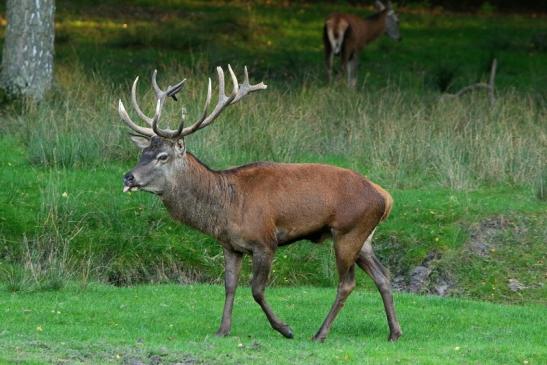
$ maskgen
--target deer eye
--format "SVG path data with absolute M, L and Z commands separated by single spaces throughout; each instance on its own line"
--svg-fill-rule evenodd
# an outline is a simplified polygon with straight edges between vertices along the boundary
M 160 161 L 166 161 L 168 157 L 168 154 L 166 153 L 161 153 L 157 155 L 157 159 Z

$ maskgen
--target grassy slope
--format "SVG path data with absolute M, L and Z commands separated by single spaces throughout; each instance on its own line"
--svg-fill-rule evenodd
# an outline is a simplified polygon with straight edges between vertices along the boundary
M 534 306 L 519 307 L 460 300 L 399 294 L 396 298 L 399 315 L 405 334 L 397 344 L 386 343 L 387 328 L 379 295 L 358 290 L 351 296 L 332 329 L 330 336 L 324 344 L 312 343 L 310 338 L 323 320 L 334 296 L 334 289 L 302 288 L 276 288 L 268 291 L 271 305 L 293 328 L 296 338 L 287 341 L 270 328 L 259 307 L 253 301 L 248 288 L 241 287 L 236 298 L 232 336 L 222 339 L 211 336 L 217 328 L 222 306 L 223 296 L 222 287 L 202 285 L 180 286 L 170 285 L 117 288 L 95 285 L 84 291 L 74 288 L 56 292 L 44 292 L 40 294 L 1 294 L 0 306 L 3 319 L 0 334 L 0 361 L 19 361 L 29 364 L 51 362 L 88 363 L 118 363 L 124 360 L 137 359 L 147 362 L 151 355 L 159 355 L 165 363 L 258 363 L 297 364 L 336 363 L 374 364 L 392 363 L 452 364 L 471 363 L 492 364 L 511 363 L 538 364 L 547 362 L 547 353 L 544 346 L 545 322 L 537 319 L 547 316 L 546 307 Z
M 45 106 L 21 110 L 11 105 L 0 128 L 7 133 L 21 132 L 15 139 L 2 139 L 2 164 L 0 200 L 0 254 L 10 262 L 29 245 L 67 244 L 78 253 L 73 266 L 91 265 L 93 277 L 125 284 L 139 279 L 158 280 L 200 276 L 192 268 L 199 268 L 207 280 L 220 278 L 221 251 L 211 239 L 173 223 L 154 198 L 140 194 L 121 195 L 119 178 L 136 160 L 114 110 L 114 100 L 127 93 L 128 80 L 159 66 L 163 81 L 190 67 L 191 75 L 209 74 L 214 64 L 249 64 L 253 74 L 266 80 L 270 87 L 268 97 L 253 98 L 236 112 L 225 114 L 224 121 L 190 141 L 202 158 L 216 168 L 261 159 L 326 162 L 353 168 L 388 187 L 397 201 L 392 217 L 377 233 L 381 256 L 397 272 L 419 264 L 431 252 L 447 253 L 444 265 L 451 268 L 465 295 L 512 302 L 543 301 L 544 296 L 542 264 L 545 235 L 545 204 L 534 199 L 532 184 L 545 144 L 540 120 L 545 116 L 546 53 L 532 40 L 545 29 L 544 20 L 521 16 L 466 16 L 455 14 L 431 14 L 408 9 L 401 14 L 403 42 L 397 44 L 383 37 L 363 53 L 359 79 L 367 82 L 355 97 L 343 87 L 326 88 L 322 74 L 321 23 L 325 15 L 334 10 L 334 4 L 294 5 L 253 5 L 242 3 L 143 0 L 127 1 L 57 1 L 56 90 Z M 313 250 L 305 243 L 284 249 L 277 258 L 273 283 L 331 285 L 335 279 L 332 254 L 328 245 Z M 437 103 L 439 85 L 444 78 L 451 91 L 485 77 L 492 55 L 500 61 L 497 85 L 502 102 L 490 112 L 480 97 L 447 104 Z M 503 232 L 497 252 L 484 259 L 465 252 L 468 227 L 484 218 L 501 215 L 509 219 L 522 233 Z M 506 286 L 510 277 L 520 279 L 528 288 L 522 293 L 511 293 Z M 23 288 L 18 271 L 8 266 L 7 270 L 12 289 Z M 365 15 L 369 8 L 336 7 Z M 363 138 L 368 134 L 381 137 L 382 142 L 367 148 L 376 138 Z M 194 82 L 189 97 L 195 101 L 198 88 Z M 77 279 L 90 273 L 77 269 Z M 301 271 L 291 269 L 304 261 Z
M 66 240 L 75 256 L 75 280 L 87 280 L 88 272 L 81 268 L 92 259 L 92 277 L 122 283 L 134 282 L 145 276 L 150 280 L 190 280 L 195 277 L 214 281 L 222 278 L 222 259 L 220 246 L 212 239 L 172 221 L 156 198 L 145 194 L 121 194 L 119 178 L 128 167 L 114 165 L 91 169 L 51 169 L 34 167 L 25 160 L 23 151 L 14 141 L 0 140 L 0 147 L 13 152 L 0 160 L 0 166 L 5 173 L 0 175 L 0 185 L 9 187 L 0 192 L 2 215 L 0 226 L 5 238 L 5 248 L 8 255 L 22 249 L 21 236 L 40 242 L 52 235 L 55 242 Z M 473 192 L 457 192 L 442 188 L 423 190 L 392 190 L 397 203 L 389 220 L 381 226 L 376 237 L 378 253 L 395 273 L 418 264 L 430 252 L 439 252 L 447 255 L 447 262 L 441 262 L 455 277 L 461 294 L 492 300 L 512 302 L 542 302 L 546 298 L 541 269 L 545 218 L 544 203 L 536 200 L 528 189 L 483 189 Z M 336 280 L 333 255 L 329 244 L 318 246 L 302 243 L 281 249 L 275 260 L 272 282 L 278 285 L 295 285 L 299 284 L 332 285 Z M 467 227 L 483 218 L 501 215 L 526 228 L 525 232 L 517 236 L 497 237 L 500 244 L 492 257 L 480 258 L 461 250 L 468 237 Z M 529 287 L 518 293 L 509 291 L 507 283 L 508 278 L 516 278 Z M 16 274 L 8 279 L 14 289 L 26 289 Z M 242 277 L 244 282 L 248 279 L 249 271 L 246 264 Z

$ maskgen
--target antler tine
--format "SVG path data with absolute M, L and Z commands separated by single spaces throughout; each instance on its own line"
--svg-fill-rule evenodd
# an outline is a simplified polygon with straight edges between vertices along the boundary
M 157 83 L 157 69 L 154 69 L 152 76 L 152 85 L 157 97 L 159 98 L 159 97 L 163 92 L 159 87 Z
M 173 86 L 169 86 L 166 92 L 166 96 L 172 97 L 175 101 L 177 101 L 176 94 L 180 91 L 181 91 L 186 81 L 186 79 L 183 79 L 183 80 Z
M 180 136 L 182 137 L 192 133 L 201 127 L 201 126 L 203 122 L 206 118 L 207 116 L 207 112 L 211 101 L 212 95 L 212 83 L 210 77 L 208 80 L 208 89 L 206 101 L 204 106 L 202 115 L 200 119 L 191 126 L 183 129 L 179 128 L 180 132 Z M 182 124 L 181 122 L 181 126 L 182 128 Z
M 144 114 L 138 104 L 136 97 L 136 89 L 139 78 L 138 76 L 137 76 L 132 86 L 131 95 L 132 102 L 133 106 L 140 118 L 144 120 L 151 128 L 152 125 L 152 118 L 150 118 Z
M 204 128 L 215 120 L 225 107 L 231 103 L 236 96 L 237 88 L 238 81 L 232 71 L 232 80 L 234 83 L 234 90 L 230 96 L 225 96 L 225 82 L 223 69 L 221 67 L 217 67 L 217 71 L 219 80 L 219 98 L 215 107 L 211 114 L 205 118 L 205 120 L 201 123 L 199 128 Z
M 233 86 L 232 95 L 237 95 L 239 91 L 239 84 L 236 76 L 232 69 L 230 64 L 228 64 L 228 68 L 232 81 Z
M 169 85 L 165 91 L 160 88 L 157 83 L 157 70 L 154 70 L 152 77 L 152 85 L 156 95 L 156 99 L 161 100 L 162 106 L 166 97 L 173 97 L 174 100 L 177 100 L 176 95 L 179 91 L 181 91 L 185 83 L 186 79 L 184 79 L 178 83 L 173 86 Z
M 229 105 L 233 104 L 249 93 L 255 91 L 265 89 L 267 86 L 262 83 L 254 85 L 250 84 L 247 70 L 245 66 L 245 79 L 243 84 L 239 85 L 237 78 L 230 65 L 227 66 L 232 80 L 233 86 L 232 92 L 229 97 L 225 95 L 225 83 L 224 72 L 221 67 L 217 67 L 217 71 L 219 80 L 219 94 L 217 103 L 211 114 L 207 115 L 207 109 L 209 105 L 211 97 L 211 80 L 209 79 L 208 95 L 203 114 L 201 118 L 191 126 L 181 130 L 180 137 L 183 137 L 192 133 L 199 129 L 203 128 L 210 124 L 219 116 L 223 109 Z
M 221 105 L 226 103 L 226 100 L 232 98 L 233 100 L 233 92 L 229 97 L 225 95 L 225 78 L 223 69 L 221 67 L 217 66 L 217 70 L 219 81 L 219 94 L 218 98 L 217 107 L 215 107 L 215 110 Z M 236 85 L 237 83 L 237 79 L 235 79 Z
M 138 104 L 137 100 L 136 91 L 139 78 L 138 75 L 133 83 L 131 91 L 131 98 L 133 106 L 140 118 L 144 120 L 151 128 L 141 127 L 132 121 L 127 112 L 121 100 L 119 101 L 118 110 L 119 114 L 124 122 L 132 129 L 141 135 L 150 136 L 156 135 L 168 138 L 177 138 L 183 128 L 183 119 L 177 130 L 171 130 L 169 129 L 163 130 L 158 127 L 158 123 L 161 117 L 161 111 L 166 97 L 173 97 L 176 101 L 176 94 L 182 90 L 186 79 L 184 79 L 173 86 L 168 86 L 166 90 L 162 90 L 157 83 L 157 70 L 154 70 L 152 77 L 152 85 L 156 95 L 156 110 L 153 118 L 146 116 Z
M 234 104 L 244 97 L 246 95 L 252 92 L 266 89 L 268 87 L 262 82 L 258 83 L 260 84 L 251 85 L 249 81 L 247 66 L 244 66 L 244 82 L 239 87 L 238 93 L 234 99 L 230 104 Z
M 152 85 L 156 95 L 156 99 L 163 105 L 165 98 L 169 96 L 174 98 L 176 101 L 176 94 L 181 91 L 186 80 L 185 78 L 174 86 L 169 86 L 165 91 L 160 88 L 157 83 L 157 70 L 154 70 L 152 77 Z M 144 114 L 137 101 L 136 91 L 139 78 L 138 75 L 132 85 L 131 98 L 133 106 L 140 118 L 144 121 L 151 127 L 153 127 L 153 119 Z
M 218 99 L 217 104 L 211 114 L 207 115 L 207 108 L 209 104 L 210 100 L 210 90 L 211 82 L 209 78 L 209 84 L 208 95 L 206 103 L 206 107 L 202 116 L 198 121 L 191 126 L 183 129 L 181 132 L 181 137 L 185 136 L 194 132 L 199 129 L 203 128 L 212 123 L 225 107 L 230 104 L 236 95 L 233 91 L 230 96 L 225 96 L 225 82 L 224 73 L 221 67 L 217 67 L 217 72 L 219 80 L 219 84 Z M 234 80 L 237 85 L 237 79 L 232 71 L 232 80 L 236 79 Z M 234 85 L 234 91 L 238 90 Z
M 185 83 L 186 79 L 184 79 L 178 83 L 173 86 L 168 86 L 166 90 L 162 90 L 158 85 L 157 80 L 157 70 L 154 70 L 152 77 L 152 85 L 156 95 L 156 107 L 155 114 L 153 118 L 149 118 L 144 116 L 145 121 L 150 124 L 154 133 L 161 137 L 168 138 L 176 138 L 182 129 L 183 128 L 184 120 L 181 121 L 177 130 L 165 129 L 159 128 L 158 124 L 161 117 L 161 111 L 163 107 L 166 97 L 173 97 L 176 101 L 176 94 L 181 91 Z
M 156 109 L 154 117 L 152 121 L 152 129 L 155 134 L 161 137 L 172 139 L 176 139 L 180 137 L 184 124 L 184 118 L 181 118 L 181 121 L 177 130 L 165 129 L 159 129 L 158 123 L 161 117 L 161 112 L 163 107 L 162 100 L 158 98 L 156 105 Z
M 142 135 L 148 136 L 150 137 L 154 135 L 154 131 L 153 130 L 149 128 L 141 127 L 134 123 L 129 116 L 121 100 L 122 99 L 119 100 L 118 111 L 120 116 L 125 123 L 132 129 L 136 132 Z

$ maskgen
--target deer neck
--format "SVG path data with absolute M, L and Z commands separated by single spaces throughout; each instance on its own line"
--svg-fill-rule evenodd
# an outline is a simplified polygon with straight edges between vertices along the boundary
M 220 237 L 227 224 L 229 210 L 235 199 L 234 186 L 228 177 L 210 169 L 193 155 L 188 152 L 182 166 L 177 171 L 170 182 L 170 189 L 160 197 L 173 218 L 214 237 Z
M 382 35 L 385 31 L 385 26 L 387 13 L 387 9 L 373 15 L 368 18 L 364 19 L 362 26 L 365 28 L 364 35 L 364 44 L 368 44 L 372 42 Z

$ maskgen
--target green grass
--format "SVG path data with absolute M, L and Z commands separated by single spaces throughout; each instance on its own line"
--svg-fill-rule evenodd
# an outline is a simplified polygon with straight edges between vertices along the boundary
M 333 11 L 345 11 L 364 16 L 373 12 L 370 6 L 351 6 L 340 2 L 336 4 L 316 2 L 311 3 L 268 1 L 239 2 L 179 0 L 175 1 L 59 0 L 57 4 L 56 23 L 56 62 L 61 65 L 81 64 L 86 71 L 108 76 L 112 82 L 120 83 L 159 66 L 166 70 L 179 63 L 188 66 L 199 64 L 211 70 L 214 65 L 229 63 L 239 65 L 246 64 L 269 81 L 273 80 L 279 85 L 299 85 L 303 79 L 312 84 L 323 84 L 322 26 L 324 18 Z M 515 88 L 527 92 L 533 90 L 545 95 L 546 73 L 545 32 L 544 17 L 527 15 L 475 15 L 440 12 L 432 13 L 422 8 L 401 7 L 400 11 L 402 42 L 395 43 L 385 37 L 370 46 L 363 54 L 360 70 L 360 83 L 366 78 L 368 87 L 383 87 L 388 81 L 405 88 L 438 90 L 437 77 L 450 69 L 455 72 L 448 84 L 452 90 L 486 77 L 492 57 L 497 57 L 499 62 L 497 85 L 501 88 Z M 308 71 L 304 77 L 302 70 Z
M 190 282 L 196 280 L 219 282 L 223 275 L 221 247 L 212 239 L 173 221 L 155 197 L 145 194 L 122 194 L 120 178 L 129 167 L 113 164 L 102 167 L 79 169 L 45 168 L 31 165 L 24 157 L 24 151 L 14 140 L 4 139 L 0 143 L 3 149 L 13 151 L 0 160 L 0 185 L 9 187 L 0 191 L 1 214 L 0 227 L 3 237 L 4 269 L 0 264 L 0 275 L 9 285 L 10 290 L 33 290 L 58 286 L 58 276 L 63 273 L 71 279 L 87 284 L 91 280 L 128 284 L 143 281 L 161 282 L 168 281 Z M 391 218 L 377 231 L 375 247 L 378 253 L 394 274 L 405 274 L 433 251 L 446 256 L 448 260 L 439 262 L 439 271 L 451 273 L 459 283 L 459 294 L 485 299 L 512 302 L 545 302 L 545 288 L 538 284 L 543 280 L 540 262 L 543 258 L 543 239 L 546 235 L 544 203 L 536 199 L 529 188 L 484 188 L 477 191 L 454 191 L 440 187 L 433 189 L 392 189 L 396 203 Z M 331 285 L 337 281 L 333 255 L 330 243 L 319 246 L 304 242 L 281 249 L 275 259 L 272 280 L 273 285 Z M 491 216 L 502 216 L 512 222 L 510 229 L 500 232 L 497 259 L 477 257 L 466 252 L 469 229 L 474 223 Z M 510 277 L 520 280 L 528 287 L 523 292 L 511 292 L 506 286 Z M 249 279 L 250 271 L 246 261 L 242 281 Z M 476 281 L 475 276 L 481 278 L 481 285 Z M 457 263 L 468 262 L 463 268 Z M 42 251 L 46 256 L 35 256 Z
M 544 346 L 545 322 L 540 320 L 547 314 L 544 306 L 509 306 L 462 300 L 399 294 L 395 299 L 404 335 L 396 344 L 387 342 L 387 328 L 380 297 L 376 292 L 356 290 L 333 325 L 330 335 L 324 344 L 313 343 L 310 339 L 324 319 L 336 291 L 332 288 L 276 288 L 267 291 L 267 296 L 276 312 L 293 327 L 295 339 L 287 340 L 271 329 L 259 307 L 253 300 L 247 287 L 239 288 L 234 310 L 233 328 L 230 338 L 213 337 L 219 323 L 224 295 L 222 286 L 196 285 L 184 286 L 162 285 L 121 288 L 94 285 L 83 291 L 73 287 L 57 292 L 45 292 L 38 294 L 1 294 L 0 303 L 3 319 L 0 335 L 0 361 L 23 363 L 121 363 L 130 359 L 137 359 L 146 363 L 151 356 L 160 356 L 164 363 L 186 363 L 229 364 L 244 363 L 309 364 L 351 363 L 358 364 L 410 363 L 431 364 L 460 364 L 465 363 L 498 364 L 502 363 L 539 364 L 547 362 L 547 353 Z
M 540 35 L 545 32 L 544 19 L 529 16 L 440 14 L 413 8 L 401 8 L 401 44 L 382 38 L 362 53 L 358 90 L 348 90 L 342 82 L 328 87 L 324 81 L 321 42 L 322 19 L 334 9 L 368 15 L 370 8 L 328 4 L 287 4 L 279 2 L 121 1 L 57 1 L 55 87 L 44 103 L 2 102 L 0 170 L 0 279 L 11 292 L 63 287 L 65 278 L 85 284 L 95 280 L 123 285 L 139 282 L 194 281 L 218 282 L 222 276 L 221 248 L 213 240 L 172 221 L 155 198 L 142 194 L 121 195 L 121 176 L 137 162 L 137 153 L 115 111 L 118 98 L 128 101 L 131 80 L 140 74 L 139 99 L 149 114 L 152 106 L 147 74 L 157 67 L 161 86 L 188 77 L 188 87 L 179 105 L 170 105 L 163 115 L 165 122 L 176 119 L 182 102 L 195 117 L 204 97 L 205 79 L 214 73 L 213 66 L 231 63 L 240 75 L 243 63 L 249 65 L 252 80 L 264 80 L 270 87 L 225 112 L 215 125 L 188 138 L 187 146 L 209 165 L 218 169 L 259 160 L 330 163 L 362 172 L 392 192 L 396 202 L 392 217 L 377 231 L 375 249 L 395 275 L 408 276 L 410 270 L 433 254 L 436 258 L 433 278 L 447 276 L 457 285 L 453 294 L 504 302 L 544 302 L 545 201 L 537 198 L 545 188 L 545 140 L 547 56 Z M 331 285 L 336 281 L 333 255 L 329 244 L 314 248 L 304 242 L 281 250 L 276 258 L 272 280 L 273 285 Z M 478 93 L 455 100 L 442 99 L 441 89 L 454 90 L 487 77 L 491 58 L 498 58 L 497 103 L 491 107 L 485 95 Z M 482 258 L 469 251 L 468 242 L 474 226 L 485 219 L 504 219 L 510 223 L 495 235 L 495 251 Z M 507 288 L 508 279 L 518 279 L 527 289 L 514 293 Z M 250 274 L 246 262 L 244 280 Z
M 402 43 L 383 38 L 369 46 L 361 56 L 357 91 L 348 90 L 342 81 L 326 86 L 320 33 L 324 16 L 335 10 L 368 15 L 370 8 L 328 3 L 274 2 L 57 0 L 55 79 L 53 90 L 41 104 L 0 99 L 0 364 L 85 363 L 201 363 L 358 364 L 411 363 L 546 364 L 545 343 L 545 244 L 547 235 L 546 180 L 547 61 L 545 16 L 460 14 L 409 7 L 400 9 Z M 232 337 L 221 339 L 212 336 L 219 323 L 224 295 L 222 283 L 222 248 L 209 237 L 172 221 L 156 198 L 146 194 L 121 194 L 121 176 L 137 163 L 138 154 L 116 112 L 117 99 L 128 101 L 132 79 L 140 74 L 139 96 L 145 112 L 153 112 L 148 76 L 157 67 L 161 86 L 187 77 L 187 88 L 179 103 L 168 104 L 163 116 L 166 124 L 177 119 L 181 104 L 187 106 L 191 120 L 203 102 L 206 78 L 214 75 L 214 66 L 231 64 L 239 75 L 247 63 L 253 81 L 263 80 L 270 87 L 230 109 L 211 127 L 186 139 L 190 150 L 215 169 L 261 160 L 328 163 L 353 169 L 386 187 L 396 199 L 392 215 L 377 231 L 373 247 L 394 276 L 408 280 L 413 267 L 427 262 L 432 272 L 421 293 L 431 293 L 439 282 L 451 283 L 449 294 L 461 299 L 396 294 L 396 304 L 405 336 L 396 344 L 386 343 L 387 329 L 380 297 L 365 274 L 358 272 L 358 285 L 323 345 L 310 342 L 334 299 L 336 276 L 331 242 L 319 246 L 304 242 L 278 250 L 267 295 L 275 311 L 292 326 L 297 338 L 289 342 L 272 330 L 247 289 L 250 260 L 245 260 L 235 307 Z M 498 59 L 495 106 L 480 92 L 458 99 L 443 99 L 442 94 L 486 78 L 492 57 Z M 516 292 L 508 287 L 511 279 L 524 287 Z M 479 254 L 473 244 L 483 245 L 487 250 Z M 466 297 L 505 304 L 470 301 Z M 164 284 L 130 286 L 139 283 Z
M 58 60 L 62 63 L 80 62 L 87 69 L 109 75 L 117 82 L 122 82 L 138 73 L 147 72 L 158 65 L 202 63 L 209 67 L 230 62 L 237 65 L 249 64 L 254 71 L 277 83 L 297 85 L 302 82 L 302 70 L 309 71 L 304 79 L 313 84 L 324 83 L 321 32 L 324 18 L 333 11 L 345 11 L 364 16 L 371 13 L 371 7 L 353 7 L 341 4 L 266 2 L 174 1 L 131 1 L 120 7 L 120 1 L 103 0 L 99 1 L 58 1 Z M 527 16 L 474 16 L 446 13 L 432 15 L 422 9 L 403 8 L 400 15 L 403 40 L 399 44 L 384 38 L 373 44 L 363 53 L 360 71 L 360 81 L 367 80 L 367 87 L 379 87 L 391 81 L 406 89 L 438 88 L 434 79 L 447 68 L 456 71 L 449 85 L 452 90 L 486 76 L 492 57 L 497 57 L 500 64 L 500 70 L 497 81 L 499 87 L 545 92 L 545 65 L 547 58 L 544 44 L 537 44 L 538 35 L 545 31 L 544 19 Z

